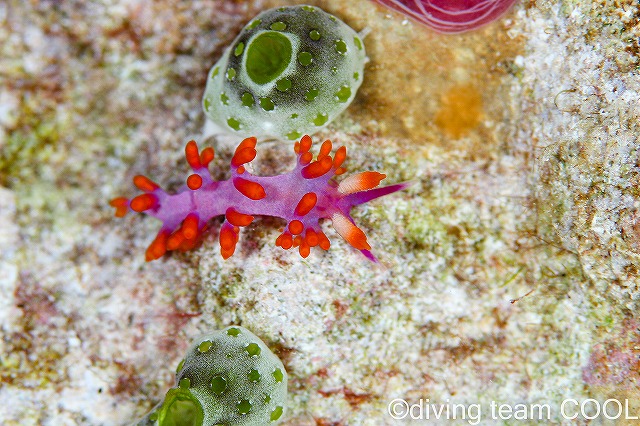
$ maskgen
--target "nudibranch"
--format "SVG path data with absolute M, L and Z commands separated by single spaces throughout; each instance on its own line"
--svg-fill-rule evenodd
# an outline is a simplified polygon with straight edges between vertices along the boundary
M 496 20 L 509 10 L 516 0 L 374 0 L 379 3 L 408 16 L 436 31 L 443 33 L 460 33 L 475 29 L 490 23 Z
M 410 183 L 401 183 L 377 188 L 386 175 L 375 171 L 367 171 L 352 175 L 337 183 L 332 178 L 345 172 L 342 165 L 346 158 L 346 149 L 343 145 L 331 157 L 332 143 L 328 140 L 323 142 L 315 159 L 310 151 L 312 139 L 306 135 L 293 144 L 298 163 L 291 172 L 274 176 L 254 176 L 244 166 L 255 158 L 257 138 L 253 137 L 245 138 L 236 149 L 231 161 L 231 178 L 224 181 L 213 181 L 207 167 L 214 157 L 214 150 L 209 146 L 200 152 L 195 141 L 188 142 L 185 149 L 186 159 L 193 172 L 176 194 L 169 194 L 148 178 L 138 175 L 133 178 L 134 185 L 144 193 L 130 199 L 119 197 L 109 203 L 116 208 L 116 217 L 123 217 L 129 210 L 150 215 L 162 221 L 161 229 L 146 251 L 146 261 L 156 260 L 171 250 L 186 251 L 196 247 L 207 230 L 210 219 L 224 214 L 225 218 L 218 235 L 222 258 L 227 259 L 234 253 L 239 237 L 240 228 L 250 225 L 256 215 L 281 217 L 288 223 L 275 243 L 286 250 L 296 246 L 301 256 L 306 258 L 315 245 L 327 251 L 331 243 L 319 226 L 320 219 L 330 219 L 338 234 L 372 261 L 376 262 L 365 234 L 354 222 L 350 214 L 351 208 L 374 199 L 406 188 Z
M 262 12 L 247 24 L 210 71 L 203 99 L 203 109 L 209 120 L 224 132 L 244 137 L 273 138 L 281 140 L 297 140 L 304 134 L 313 134 L 327 125 L 350 104 L 362 82 L 366 56 L 363 41 L 355 31 L 339 19 L 314 6 L 303 5 L 275 8 Z

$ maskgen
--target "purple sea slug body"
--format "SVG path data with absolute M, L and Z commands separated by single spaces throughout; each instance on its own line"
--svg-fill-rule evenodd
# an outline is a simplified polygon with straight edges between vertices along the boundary
M 136 176 L 133 180 L 135 186 L 144 192 L 130 200 L 123 197 L 112 200 L 111 205 L 116 208 L 116 217 L 122 217 L 130 210 L 147 214 L 162 220 L 162 227 L 146 253 L 146 261 L 158 259 L 168 251 L 176 250 L 185 251 L 196 247 L 207 230 L 210 219 L 221 215 L 225 216 L 219 238 L 222 257 L 227 259 L 234 253 L 241 227 L 248 226 L 256 215 L 273 216 L 285 219 L 288 223 L 275 243 L 286 250 L 297 246 L 302 257 L 308 257 L 311 247 L 318 246 L 325 250 L 329 250 L 330 242 L 319 226 L 320 219 L 330 219 L 338 234 L 372 261 L 376 261 L 364 232 L 356 226 L 350 214 L 351 208 L 374 199 L 406 188 L 410 183 L 402 183 L 376 188 L 386 175 L 373 171 L 364 172 L 347 177 L 338 184 L 332 178 L 345 172 L 342 165 L 346 157 L 346 147 L 340 147 L 331 158 L 332 143 L 328 140 L 323 143 L 315 160 L 310 150 L 312 143 L 310 136 L 305 136 L 293 146 L 297 156 L 297 166 L 290 172 L 275 176 L 253 176 L 244 166 L 256 157 L 256 137 L 245 138 L 237 148 L 231 162 L 232 177 L 224 181 L 213 181 L 207 167 L 214 157 L 213 148 L 206 148 L 200 153 L 195 142 L 190 140 L 185 149 L 186 158 L 194 173 L 188 177 L 187 184 L 175 194 L 168 194 L 155 183 L 144 176 Z

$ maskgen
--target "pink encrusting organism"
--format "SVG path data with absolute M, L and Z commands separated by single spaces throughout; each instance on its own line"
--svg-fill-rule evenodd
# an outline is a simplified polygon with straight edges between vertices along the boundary
M 135 176 L 133 184 L 144 193 L 130 200 L 123 197 L 112 200 L 110 204 L 116 208 L 116 217 L 122 217 L 130 210 L 147 214 L 162 220 L 162 226 L 158 234 L 146 251 L 146 261 L 158 259 L 168 251 L 176 250 L 185 251 L 194 248 L 201 240 L 210 219 L 222 215 L 226 216 L 219 233 L 221 253 L 226 260 L 234 253 L 239 236 L 239 229 L 250 224 L 256 215 L 282 217 L 288 224 L 276 241 L 276 245 L 286 249 L 297 247 L 302 257 L 308 257 L 311 247 L 318 246 L 325 250 L 329 250 L 330 242 L 319 226 L 320 219 L 330 219 L 338 234 L 372 261 L 376 261 L 363 231 L 355 225 L 350 213 L 353 207 L 371 200 L 407 188 L 409 182 L 376 188 L 386 175 L 373 171 L 368 171 L 347 177 L 338 184 L 332 180 L 333 176 L 344 173 L 343 163 L 346 158 L 346 148 L 341 146 L 331 158 L 332 143 L 328 140 L 323 143 L 315 160 L 310 150 L 312 143 L 310 136 L 305 136 L 293 146 L 297 157 L 297 166 L 291 171 L 281 175 L 264 177 L 251 175 L 244 166 L 256 157 L 256 137 L 244 139 L 237 148 L 231 162 L 231 179 L 223 181 L 213 181 L 207 167 L 214 157 L 214 150 L 209 147 L 199 152 L 195 141 L 188 142 L 185 149 L 186 158 L 194 173 L 187 178 L 186 185 L 175 194 L 169 194 L 145 176 Z
M 475 29 L 494 21 L 501 16 L 514 4 L 516 0 L 375 0 L 379 3 L 389 7 L 406 15 L 439 32 L 446 33 L 459 33 Z

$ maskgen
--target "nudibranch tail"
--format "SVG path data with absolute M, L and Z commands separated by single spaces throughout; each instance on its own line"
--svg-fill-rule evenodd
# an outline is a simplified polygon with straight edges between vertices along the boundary
M 406 188 L 409 183 L 378 187 L 386 175 L 371 170 L 347 177 L 338 184 L 332 178 L 345 172 L 346 149 L 343 145 L 331 156 L 333 146 L 329 139 L 323 142 L 316 157 L 311 153 L 312 141 L 309 136 L 304 136 L 293 145 L 297 158 L 296 167 L 290 172 L 275 176 L 254 176 L 244 166 L 256 158 L 256 137 L 245 138 L 237 147 L 230 163 L 232 176 L 227 181 L 213 181 L 207 167 L 215 157 L 214 150 L 209 147 L 200 151 L 194 141 L 188 142 L 185 148 L 185 157 L 193 172 L 186 180 L 186 186 L 174 194 L 168 194 L 157 184 L 145 176 L 134 176 L 133 183 L 143 193 L 131 199 L 117 197 L 110 202 L 117 217 L 122 217 L 130 210 L 158 218 L 162 223 L 162 227 L 146 252 L 146 261 L 158 259 L 170 251 L 186 251 L 197 247 L 208 229 L 207 224 L 215 216 L 225 216 L 219 234 L 220 253 L 225 260 L 233 255 L 239 240 L 240 228 L 251 225 L 256 215 L 280 217 L 287 221 L 276 241 L 276 245 L 285 249 L 297 248 L 301 256 L 306 258 L 314 246 L 328 251 L 332 243 L 320 228 L 321 219 L 330 219 L 336 231 L 342 238 L 372 261 L 377 261 L 365 234 L 355 223 L 350 214 L 351 208 L 371 200 Z
M 356 206 L 368 202 L 372 200 L 395 192 L 403 190 L 411 186 L 415 182 L 402 182 L 402 183 L 390 185 L 365 191 L 350 194 L 344 197 L 345 201 L 351 205 Z

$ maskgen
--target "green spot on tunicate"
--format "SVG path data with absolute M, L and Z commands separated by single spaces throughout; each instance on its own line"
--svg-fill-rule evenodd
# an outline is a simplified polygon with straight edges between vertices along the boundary
M 233 354 L 231 353 L 227 353 L 226 356 L 226 358 L 230 359 L 233 358 Z
M 342 40 L 336 40 L 334 43 L 335 48 L 337 52 L 343 55 L 347 53 L 347 44 Z
M 338 72 L 338 67 L 334 66 L 331 69 L 332 73 L 337 74 Z
M 179 382 L 179 387 L 182 389 L 189 389 L 190 387 L 190 379 L 188 378 L 182 378 Z
M 211 75 L 211 77 L 212 79 L 218 75 L 219 73 L 219 67 L 215 67 Z
M 286 135 L 287 139 L 290 140 L 295 140 L 299 138 L 302 134 L 300 132 L 296 131 L 292 131 L 287 134 Z
M 219 395 L 220 395 L 225 391 L 227 387 L 227 383 L 224 377 L 220 376 L 215 376 L 211 381 L 211 388 L 213 392 Z
M 358 72 L 354 72 L 353 76 L 354 80 L 358 80 L 359 78 L 359 74 Z
M 284 377 L 283 373 L 278 367 L 272 374 L 276 382 L 282 382 Z
M 202 342 L 201 342 L 198 347 L 198 351 L 201 353 L 205 353 L 206 352 L 210 349 L 213 344 L 211 341 L 206 340 Z
M 287 25 L 283 22 L 279 21 L 271 24 L 270 29 L 276 31 L 284 31 L 287 27 Z
M 313 123 L 317 126 L 321 126 L 325 124 L 328 120 L 328 115 L 324 113 L 320 113 L 313 119 Z
M 279 33 L 269 31 L 260 34 L 251 42 L 247 49 L 246 56 L 246 71 L 250 78 L 257 84 L 265 84 L 274 80 L 281 75 L 290 63 L 292 55 L 292 48 L 290 40 L 285 36 Z
M 245 347 L 246 352 L 250 355 L 248 356 L 257 356 L 260 354 L 261 350 L 258 344 L 254 343 L 251 343 Z
M 223 92 L 222 94 L 221 92 L 220 98 L 221 102 L 225 105 L 228 105 L 229 97 Z
M 234 54 L 236 57 L 241 55 L 244 50 L 244 42 L 243 44 L 242 42 L 237 45 L 235 51 L 234 49 Z
M 262 21 L 259 19 L 255 19 L 257 20 L 252 21 L 248 26 L 249 29 L 253 29 L 260 25 Z
M 231 81 L 233 81 L 235 78 L 236 74 L 236 70 L 232 68 L 229 68 L 226 75 L 228 80 Z
M 276 84 L 277 89 L 282 92 L 286 92 L 288 90 L 292 87 L 292 81 L 287 78 L 283 78 L 285 79 L 278 80 Z
M 304 5 L 306 6 L 302 6 L 303 10 L 307 11 L 308 12 L 315 12 L 315 8 L 311 7 L 313 6 Z
M 205 97 L 203 101 L 203 103 L 205 111 L 209 111 L 209 110 L 211 106 L 211 101 L 209 97 Z
M 257 369 L 252 369 L 248 375 L 249 382 L 250 381 L 254 383 L 258 383 L 261 379 L 261 376 Z
M 319 92 L 319 90 L 314 88 L 310 88 L 305 94 L 305 99 L 306 97 L 307 101 L 312 101 L 318 96 Z
M 351 91 L 350 87 L 346 86 L 342 86 L 340 90 L 339 91 L 335 93 L 335 95 L 339 102 L 343 103 L 348 101 L 351 95 Z
M 271 412 L 270 419 L 271 421 L 275 421 L 279 419 L 282 416 L 283 412 L 283 407 L 279 406 L 278 406 Z
M 253 106 L 255 102 L 254 98 L 250 93 L 246 92 L 241 96 L 242 105 L 247 107 L 251 107 Z
M 235 337 L 239 335 L 240 334 L 240 330 L 236 328 L 229 328 L 227 331 L 227 335 L 229 335 Z
M 362 50 L 363 48 L 362 42 L 358 37 L 354 36 L 354 43 L 358 50 Z
M 178 374 L 182 369 L 184 365 L 185 361 L 185 359 L 182 359 L 177 366 L 176 370 L 176 374 Z
M 299 53 L 297 57 L 300 64 L 304 66 L 307 66 L 311 64 L 313 60 L 313 57 L 311 53 L 304 51 L 303 51 Z
M 273 102 L 270 98 L 260 98 L 259 103 L 260 101 L 260 106 L 266 111 L 271 111 L 274 109 L 275 105 Z
M 298 114 L 296 113 L 292 113 L 294 114 L 291 114 L 290 118 L 293 119 L 297 118 L 298 116 Z
M 266 394 L 264 396 L 264 403 L 267 404 L 271 401 L 271 399 L 270 395 Z
M 227 122 L 228 126 L 237 131 L 239 131 L 241 127 L 241 123 L 236 119 L 232 117 L 227 120 Z
M 315 41 L 319 40 L 321 37 L 321 36 L 320 32 L 316 30 L 311 30 L 309 34 L 310 38 Z
M 249 413 L 251 409 L 251 403 L 247 400 L 240 400 L 236 405 L 237 410 L 240 415 L 245 415 Z
M 334 22 L 337 22 L 338 21 L 336 17 L 332 15 L 328 18 Z
M 150 421 L 154 422 L 158 419 L 158 415 L 157 412 L 155 412 L 150 414 L 149 419 Z

